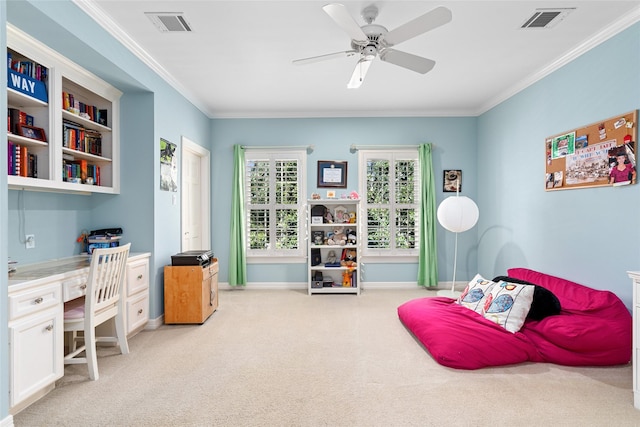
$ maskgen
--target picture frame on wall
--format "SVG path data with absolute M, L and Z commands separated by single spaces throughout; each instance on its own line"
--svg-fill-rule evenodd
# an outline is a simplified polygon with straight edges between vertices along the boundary
M 317 166 L 317 187 L 322 188 L 347 188 L 347 161 L 333 161 L 319 160 Z
M 462 192 L 462 170 L 443 170 L 443 192 Z

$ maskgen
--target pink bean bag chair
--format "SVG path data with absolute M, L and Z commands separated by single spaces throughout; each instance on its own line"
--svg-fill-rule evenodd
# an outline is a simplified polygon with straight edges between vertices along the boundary
M 411 300 L 398 307 L 398 314 L 402 323 L 424 346 L 439 364 L 457 369 L 475 369 L 526 362 L 545 362 L 573 366 L 596 366 L 626 364 L 631 360 L 632 334 L 632 318 L 624 303 L 610 291 L 597 290 L 557 277 L 523 268 L 508 269 L 507 277 L 496 278 L 494 286 L 484 293 L 470 284 L 462 295 L 463 300 L 473 301 L 482 296 L 477 302 L 482 304 L 474 310 L 454 299 L 443 297 L 428 297 Z M 515 318 L 516 304 L 508 305 L 516 300 L 515 292 L 527 293 L 530 306 L 523 321 L 510 326 L 509 322 Z M 511 319 L 504 317 L 498 322 L 492 312 L 503 315 L 509 311 L 505 308 L 511 309 Z M 502 295 L 511 292 L 514 297 Z

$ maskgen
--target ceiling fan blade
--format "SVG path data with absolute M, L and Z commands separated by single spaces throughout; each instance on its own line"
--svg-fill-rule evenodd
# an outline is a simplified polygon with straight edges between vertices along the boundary
M 348 82 L 347 88 L 352 89 L 360 87 L 362 83 L 371 64 L 372 60 L 360 59 L 356 65 L 350 81 Z
M 358 53 L 358 52 L 354 50 L 344 51 L 327 54 L 311 57 L 294 60 L 293 59 L 292 63 L 297 65 L 301 65 L 318 62 L 335 58 L 350 57 Z
M 323 10 L 346 32 L 354 43 L 361 45 L 366 45 L 368 42 L 368 38 L 360 27 L 350 14 L 345 6 L 341 4 L 334 4 L 336 3 L 323 6 Z
M 435 61 L 425 58 L 404 52 L 392 49 L 385 49 L 380 55 L 380 59 L 383 61 L 388 62 L 419 73 L 424 74 L 430 71 L 435 65 Z
M 384 40 L 388 46 L 393 46 L 450 22 L 452 19 L 452 14 L 450 10 L 444 7 L 440 6 L 389 32 L 385 35 Z

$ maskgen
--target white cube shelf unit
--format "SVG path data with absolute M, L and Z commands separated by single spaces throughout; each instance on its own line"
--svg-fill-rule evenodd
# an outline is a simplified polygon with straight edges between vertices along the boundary
M 316 199 L 308 201 L 308 295 L 324 293 L 335 293 L 360 294 L 359 268 L 357 258 L 360 253 L 359 239 L 360 235 L 358 224 L 360 223 L 359 200 L 353 199 Z M 335 234 L 341 228 L 342 233 Z

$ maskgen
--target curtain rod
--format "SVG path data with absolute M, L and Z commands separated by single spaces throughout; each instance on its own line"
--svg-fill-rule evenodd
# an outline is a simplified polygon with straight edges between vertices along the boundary
M 394 149 L 419 148 L 419 145 L 358 145 L 352 144 L 349 150 L 353 153 L 359 150 L 376 149 Z M 433 144 L 428 144 L 432 147 L 436 146 Z
M 314 148 L 315 148 L 314 145 L 302 146 L 249 146 L 241 145 L 241 149 L 242 148 L 246 150 L 250 150 L 255 149 L 255 150 L 264 149 L 277 150 L 275 149 L 282 150 L 292 150 L 305 149 L 309 153 L 313 152 Z

